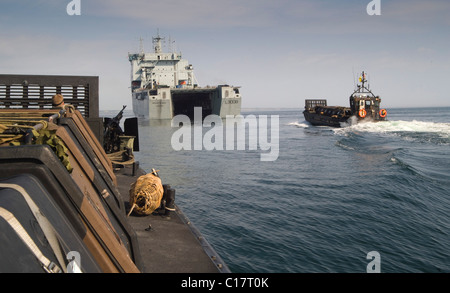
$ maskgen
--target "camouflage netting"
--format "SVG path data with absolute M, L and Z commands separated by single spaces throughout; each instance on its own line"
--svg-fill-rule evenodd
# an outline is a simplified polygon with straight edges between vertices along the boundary
M 132 184 L 129 192 L 130 200 L 129 200 L 131 208 L 130 212 L 127 214 L 129 215 L 133 212 L 138 215 L 149 215 L 159 207 L 160 205 L 164 190 L 160 178 L 153 173 L 149 173 L 138 178 L 135 183 Z
M 68 150 L 63 141 L 57 136 L 55 131 L 44 129 L 39 132 L 39 136 L 36 139 L 35 144 L 44 144 L 49 145 L 58 157 L 67 170 L 71 173 L 73 169 L 69 161 Z
M 72 168 L 69 161 L 68 150 L 64 143 L 56 134 L 56 130 L 51 130 L 47 128 L 47 121 L 6 120 L 8 121 L 0 121 L 0 146 L 19 146 L 25 144 L 24 140 L 27 130 L 31 130 L 33 137 L 31 144 L 45 145 L 49 145 L 69 172 L 72 172 Z M 42 124 L 42 128 L 37 130 L 32 126 L 37 124 Z

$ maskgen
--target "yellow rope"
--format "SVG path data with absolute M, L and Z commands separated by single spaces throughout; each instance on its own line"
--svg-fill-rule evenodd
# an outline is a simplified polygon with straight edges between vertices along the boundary
M 134 163 L 135 162 L 134 155 L 130 160 L 126 161 L 121 161 L 123 157 L 123 155 L 126 151 L 125 150 L 117 152 L 108 154 L 107 155 L 109 159 L 110 159 L 112 163 L 119 165 L 130 165 Z

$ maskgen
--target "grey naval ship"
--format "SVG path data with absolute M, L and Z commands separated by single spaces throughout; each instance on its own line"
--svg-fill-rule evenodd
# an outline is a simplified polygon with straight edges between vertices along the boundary
M 200 87 L 194 75 L 193 65 L 189 64 L 188 60 L 182 58 L 181 53 L 167 52 L 162 52 L 162 43 L 164 39 L 158 34 L 152 40 L 154 52 L 145 54 L 141 42 L 140 53 L 129 53 L 128 57 L 131 64 L 131 81 L 132 103 L 134 115 L 140 118 L 161 120 L 170 119 L 177 115 L 187 115 L 193 121 L 195 107 L 202 107 L 202 118 L 214 114 L 224 118 L 228 115 L 239 115 L 241 111 L 241 96 L 238 87 L 227 85 Z

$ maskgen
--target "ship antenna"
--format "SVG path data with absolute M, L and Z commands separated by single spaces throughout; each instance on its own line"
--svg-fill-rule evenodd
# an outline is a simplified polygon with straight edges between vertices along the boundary
M 140 54 L 144 54 L 144 50 L 143 39 L 141 36 L 139 40 L 140 41 L 139 46 L 139 50 Z
M 153 37 L 153 42 L 155 53 L 161 53 L 162 46 L 161 45 L 161 40 L 164 40 L 164 38 L 161 38 L 159 34 L 159 27 L 157 30 L 157 37 Z
M 365 82 L 364 70 L 362 73 L 361 84 L 362 82 L 362 87 L 364 90 L 364 80 Z
M 362 83 L 362 88 L 364 91 L 365 86 L 365 82 L 367 81 L 365 78 L 365 73 L 363 70 L 362 75 L 361 81 Z
M 355 74 L 354 67 L 352 67 L 353 75 L 354 88 L 356 91 L 356 79 Z

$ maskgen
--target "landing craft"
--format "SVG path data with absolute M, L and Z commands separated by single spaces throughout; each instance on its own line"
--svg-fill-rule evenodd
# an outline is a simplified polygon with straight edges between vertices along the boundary
M 357 122 L 364 121 L 368 121 L 377 122 L 386 120 L 387 112 L 385 109 L 380 109 L 381 100 L 379 96 L 375 96 L 369 89 L 366 78 L 367 76 L 364 70 L 359 78 L 356 90 L 350 95 L 350 107 L 336 106 L 327 106 L 327 99 L 305 99 L 305 109 L 303 113 L 306 120 L 313 125 L 320 126 L 341 127 L 343 123 L 347 122 L 351 117 L 355 117 Z
M 138 129 L 136 117 L 124 119 L 124 130 L 119 126 L 125 107 L 113 118 L 109 119 L 99 116 L 99 78 L 94 76 L 20 75 L 0 75 L 0 273 L 55 273 L 59 272 L 110 273 L 118 272 L 129 273 L 206 273 L 229 272 L 228 268 L 200 232 L 184 214 L 175 202 L 175 190 L 160 177 L 154 168 L 148 175 L 134 158 L 137 143 Z M 64 95 L 64 103 L 54 103 L 52 96 Z

